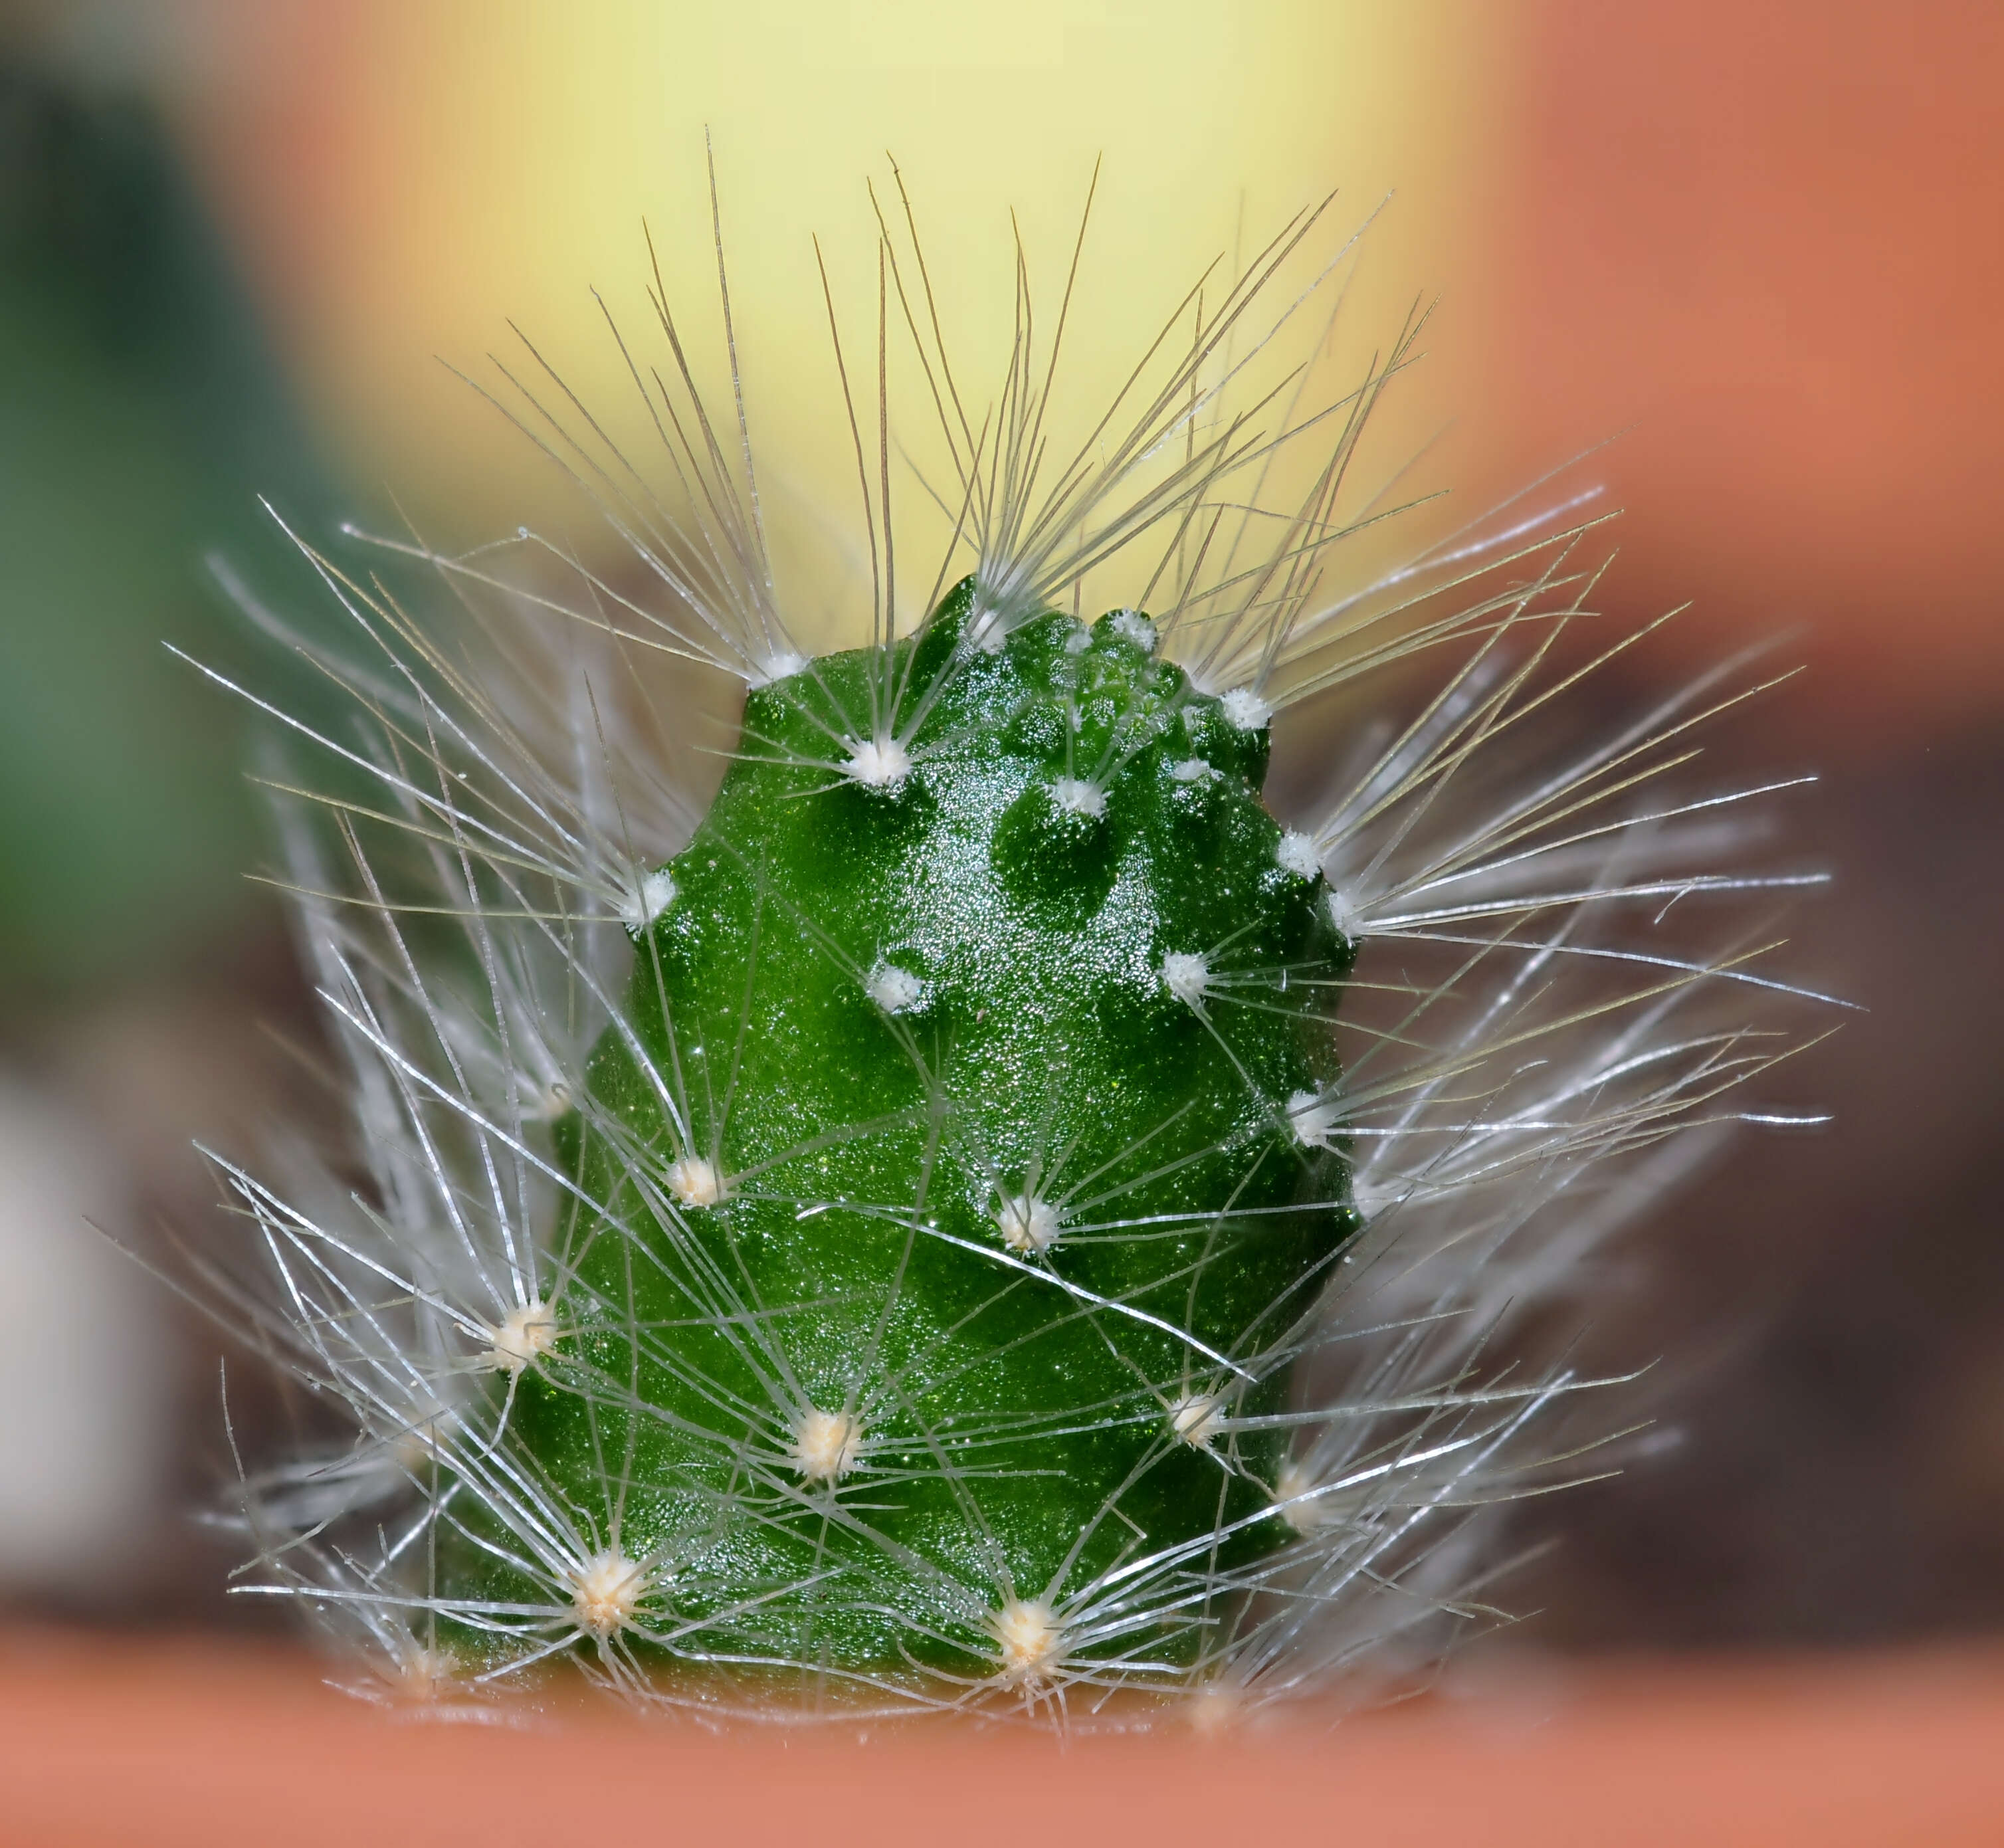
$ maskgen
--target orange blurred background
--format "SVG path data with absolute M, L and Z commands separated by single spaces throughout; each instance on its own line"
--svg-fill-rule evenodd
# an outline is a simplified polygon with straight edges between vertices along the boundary
M 1693 598 L 1709 629 L 1803 624 L 1819 705 L 1840 710 L 1846 724 L 1907 735 L 1953 715 L 1994 714 L 2004 680 L 2004 530 L 1995 508 L 2004 476 L 2004 9 L 1973 3 L 1603 6 L 1560 0 L 1505 12 L 1515 89 L 1498 138 L 1512 221 L 1484 377 L 1487 406 L 1517 459 L 1626 430 L 1609 464 L 1624 504 L 1624 574 Z

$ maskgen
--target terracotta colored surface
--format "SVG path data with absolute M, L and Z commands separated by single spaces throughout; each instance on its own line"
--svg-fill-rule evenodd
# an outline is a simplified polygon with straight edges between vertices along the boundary
M 1697 601 L 1684 637 L 1703 653 L 1728 636 L 1804 622 L 1820 693 L 1869 728 L 1904 729 L 1956 705 L 1992 705 L 2004 687 L 2004 633 L 1995 587 L 2004 551 L 1994 504 L 2004 461 L 2004 345 L 1996 336 L 2004 290 L 2004 145 L 1996 100 L 2004 91 L 2004 12 L 1991 0 L 1933 0 L 1891 7 L 1865 0 L 1608 6 L 1591 0 L 1543 0 L 1512 15 L 1519 83 L 1507 100 L 1511 249 L 1500 299 L 1484 305 L 1494 339 L 1493 427 L 1515 433 L 1519 470 L 1626 430 L 1603 458 L 1615 498 L 1628 508 L 1615 594 L 1639 604 Z
M 302 1662 L 209 1646 L 139 1646 L 110 1657 L 102 1638 L 33 1636 L 0 1646 L 0 1839 L 9 1843 L 286 1844 L 478 1842 L 484 1848 L 596 1839 L 812 1844 L 1156 1843 L 1567 1844 L 1995 1844 L 2004 1836 L 2004 1657 L 1851 1658 L 1754 1668 L 1634 1666 L 1540 1680 L 1536 1692 L 1414 1707 L 1342 1727 L 1207 1741 L 1181 1734 L 1060 1747 L 1043 1738 L 941 1731 L 863 1745 L 839 1737 L 731 1736 L 594 1717 L 529 1732 L 400 1724 L 320 1690 Z

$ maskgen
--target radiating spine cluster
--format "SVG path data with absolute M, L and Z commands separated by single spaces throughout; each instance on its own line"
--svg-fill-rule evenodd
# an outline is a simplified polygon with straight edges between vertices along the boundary
M 632 372 L 666 476 L 524 389 L 512 416 L 573 473 L 636 563 L 622 578 L 522 539 L 564 589 L 398 541 L 495 626 L 450 636 L 310 552 L 373 658 L 322 657 L 358 700 L 360 737 L 287 729 L 333 760 L 327 829 L 289 809 L 287 877 L 352 1075 L 359 1193 L 302 1155 L 282 1189 L 220 1162 L 276 1288 L 211 1268 L 207 1296 L 352 1420 L 352 1443 L 245 1478 L 256 1577 L 373 1643 L 386 1687 L 478 1701 L 568 1664 L 640 1701 L 793 1717 L 966 1706 L 1128 1715 L 1203 1689 L 1212 1709 L 1404 1675 L 1481 1609 L 1492 1502 L 1584 1471 L 1557 1408 L 1585 1380 L 1518 1336 L 1578 1288 L 1583 1258 L 1742 1109 L 1732 1096 L 1790 1047 L 1754 1010 L 1795 991 L 1755 970 L 1759 941 L 1694 949 L 1667 916 L 1809 879 L 1745 868 L 1737 788 L 1666 794 L 1693 731 L 1744 696 L 1722 675 L 1582 745 L 1566 735 L 1564 700 L 1629 643 L 1579 654 L 1593 575 L 1575 565 L 1583 529 L 1501 514 L 1335 591 L 1336 549 L 1382 514 L 1345 501 L 1365 416 L 1410 343 L 1334 406 L 1308 402 L 1298 374 L 1251 391 L 1249 362 L 1317 300 L 1342 251 L 1255 331 L 1251 314 L 1311 247 L 1308 213 L 1206 304 L 1193 289 L 1067 462 L 1054 447 L 1062 395 L 1020 282 L 1017 339 L 993 408 L 965 406 L 906 205 L 880 245 L 880 349 L 902 319 L 948 477 L 920 484 L 953 528 L 923 620 L 898 620 L 888 362 L 875 469 L 857 440 L 876 598 L 866 646 L 810 659 L 781 613 L 745 423 L 713 420 L 664 295 L 654 300 L 671 366 Z M 1321 806 L 1283 827 L 1260 801 L 1275 711 L 1445 647 L 1456 665 L 1398 719 L 1353 714 L 1323 762 Z M 634 650 L 705 660 L 748 688 L 731 767 L 706 815 L 664 775 Z M 1064 611 L 1086 576 L 1133 561 L 1133 598 L 1089 626 Z

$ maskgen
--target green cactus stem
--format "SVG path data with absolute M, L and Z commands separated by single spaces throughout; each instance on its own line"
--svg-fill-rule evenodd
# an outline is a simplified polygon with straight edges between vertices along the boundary
M 591 1054 L 585 1104 L 557 1127 L 575 1193 L 551 1250 L 555 1282 L 542 1321 L 500 1354 L 513 1452 L 604 1547 L 571 1588 L 581 1628 L 604 1639 L 643 1615 L 643 1661 L 685 1622 L 705 1656 L 888 1674 L 912 1666 L 1033 1685 L 1083 1647 L 1175 1677 L 1231 1614 L 1231 1574 L 1291 1538 L 1271 1503 L 1284 1454 L 1290 1338 L 1357 1225 L 1329 1093 L 1338 1075 L 1328 1022 L 1351 957 L 1311 854 L 1262 807 L 1267 711 L 1249 692 L 1214 696 L 1156 654 L 1153 626 L 1124 610 L 1087 626 L 1053 612 L 985 635 L 970 578 L 912 640 L 829 656 L 748 696 L 740 754 L 688 849 L 643 883 L 629 1003 Z M 499 1530 L 469 1509 L 441 1546 L 443 1597 L 531 1601 Z

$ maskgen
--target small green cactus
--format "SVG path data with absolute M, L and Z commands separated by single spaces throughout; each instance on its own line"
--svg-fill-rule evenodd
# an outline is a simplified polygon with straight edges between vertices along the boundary
M 1326 1013 L 1351 954 L 1330 920 L 1320 875 L 1260 805 L 1268 731 L 1156 657 L 1153 625 L 1127 611 L 1084 625 L 1049 613 L 979 647 L 969 579 L 912 642 L 830 657 L 748 697 L 742 748 L 706 822 L 656 885 L 622 1023 L 604 1034 L 586 1069 L 600 1120 L 566 1117 L 559 1134 L 582 1196 L 604 1203 L 647 1261 L 589 1213 L 566 1228 L 571 1292 L 549 1360 L 517 1388 L 512 1430 L 563 1499 L 618 1544 L 660 1603 L 760 1653 L 889 1672 L 908 1655 L 966 1674 L 1037 1667 L 1063 1645 L 1065 1594 L 1143 1556 L 1183 1588 L 1290 1538 L 1270 1510 L 1286 1433 L 1233 1421 L 1285 1410 L 1285 1348 L 1358 1219 L 1341 1202 L 1344 1165 L 1299 1120 L 1337 1078 Z M 1168 1664 L 1194 1658 L 1200 1623 L 1173 1598 L 1129 1653 Z M 448 1548 L 443 1589 L 524 1597 L 485 1548 Z M 873 738 L 864 722 L 886 673 L 916 721 Z M 969 1576 L 1011 1594 L 991 1608 L 970 1608 Z M 1011 1606 L 1041 1613 L 1025 1639 L 1001 1627 Z
M 272 1285 L 205 1272 L 206 1299 L 345 1415 L 347 1439 L 244 1475 L 239 1508 L 258 1567 L 242 1589 L 294 1599 L 372 1650 L 374 1696 L 474 1702 L 571 1671 L 640 1702 L 790 1717 L 1007 1706 L 1068 1720 L 1202 1695 L 1205 1710 L 1400 1681 L 1482 1613 L 1495 1503 L 1564 1480 L 1587 1437 L 1562 1422 L 1582 1374 L 1561 1343 L 1582 1257 L 1676 1175 L 1787 1043 L 1747 1013 L 1792 990 L 1674 935 L 1704 903 L 1803 882 L 1708 858 L 1747 841 L 1726 816 L 1753 789 L 1668 798 L 1709 682 L 1584 742 L 1554 718 L 1595 665 L 1557 649 L 1597 574 L 1570 563 L 1585 533 L 1507 510 L 1340 590 L 1323 584 L 1333 548 L 1382 517 L 1344 500 L 1365 416 L 1415 331 L 1330 412 L 1309 403 L 1246 316 L 1305 249 L 1309 213 L 1221 291 L 1185 348 L 1164 333 L 1068 464 L 1049 461 L 1058 368 L 1020 327 L 996 413 L 972 416 L 948 367 L 931 277 L 881 247 L 879 368 L 898 301 L 941 426 L 947 557 L 974 566 L 913 628 L 896 622 L 888 372 L 869 515 L 875 605 L 870 645 L 811 659 L 793 643 L 771 565 L 741 390 L 734 455 L 709 415 L 664 300 L 672 384 L 633 371 L 673 481 L 657 485 L 595 421 L 578 433 L 526 392 L 513 412 L 594 500 L 651 594 L 524 532 L 514 557 L 375 542 L 441 577 L 479 619 L 452 630 L 308 550 L 367 647 L 319 661 L 358 701 L 355 734 L 286 729 L 336 766 L 319 804 L 280 809 L 306 950 L 351 1064 L 355 1137 L 328 1159 L 293 1150 L 282 1187 L 216 1158 Z M 1317 795 L 1287 827 L 1262 803 L 1274 710 L 1454 642 L 1460 656 L 1396 718 L 1362 707 L 1315 744 Z M 728 770 L 703 816 L 663 769 L 674 729 L 634 690 L 646 649 L 736 675 Z M 1085 581 L 1140 546 L 1137 607 L 1078 619 Z M 1282 327 L 1335 271 L 1323 265 L 1274 320 Z M 1324 460 L 1276 468 L 1320 430 Z

